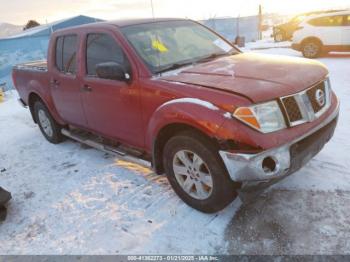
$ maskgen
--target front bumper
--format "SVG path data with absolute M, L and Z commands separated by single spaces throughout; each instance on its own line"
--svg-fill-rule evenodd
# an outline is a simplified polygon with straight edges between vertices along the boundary
M 320 151 L 333 135 L 337 122 L 339 111 L 339 103 L 335 110 L 319 125 L 307 133 L 297 139 L 294 140 L 279 147 L 270 149 L 256 154 L 247 154 L 233 153 L 225 151 L 218 151 L 232 180 L 237 182 L 262 181 L 278 181 L 288 175 L 292 174 L 303 166 Z

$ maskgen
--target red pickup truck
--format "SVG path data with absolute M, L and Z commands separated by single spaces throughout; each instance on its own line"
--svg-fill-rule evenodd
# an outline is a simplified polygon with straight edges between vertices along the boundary
M 149 161 L 157 174 L 165 173 L 171 185 L 180 198 L 189 205 L 204 212 L 215 212 L 225 207 L 238 195 L 246 199 L 299 169 L 321 150 L 324 145 L 332 136 L 338 119 L 339 105 L 337 98 L 330 86 L 327 69 L 319 62 L 304 59 L 243 53 L 219 35 L 197 22 L 181 19 L 143 19 L 90 24 L 57 31 L 52 34 L 48 52 L 48 60 L 17 65 L 13 70 L 13 80 L 23 105 L 28 106 L 34 120 L 47 140 L 52 143 L 59 143 L 67 136 L 102 150 L 133 159 Z

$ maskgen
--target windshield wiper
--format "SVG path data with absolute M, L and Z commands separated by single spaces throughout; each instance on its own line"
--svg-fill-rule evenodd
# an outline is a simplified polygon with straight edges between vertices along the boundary
M 213 53 L 205 57 L 201 58 L 195 62 L 206 62 L 214 59 L 220 57 L 225 56 L 229 56 L 237 53 L 235 52 L 229 51 L 231 52 L 223 53 Z
M 199 63 L 209 61 L 216 58 L 224 56 L 229 56 L 237 53 L 238 52 L 232 51 L 225 53 L 213 53 L 207 56 L 201 58 L 197 60 L 192 61 L 188 61 L 181 63 L 175 63 L 165 67 L 155 72 L 155 73 L 160 74 L 164 72 L 177 69 L 187 65 L 193 65 L 199 62 Z
M 158 74 L 168 71 L 177 69 L 187 65 L 193 64 L 192 60 L 191 62 L 177 63 L 172 64 L 168 66 L 157 71 L 155 72 Z

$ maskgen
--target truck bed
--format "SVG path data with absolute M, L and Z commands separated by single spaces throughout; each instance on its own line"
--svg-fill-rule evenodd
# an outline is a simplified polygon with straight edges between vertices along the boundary
M 24 70 L 35 71 L 42 71 L 46 72 L 47 70 L 47 61 L 45 60 L 37 60 L 39 61 L 35 61 L 19 64 L 14 66 L 14 69 Z
M 19 64 L 14 66 L 12 72 L 13 82 L 19 94 L 21 101 L 24 105 L 28 105 L 29 101 L 28 102 L 30 92 L 40 89 L 42 93 L 48 92 L 50 86 L 49 79 L 49 74 L 48 70 L 47 61 L 43 60 L 39 61 L 35 61 L 24 63 Z

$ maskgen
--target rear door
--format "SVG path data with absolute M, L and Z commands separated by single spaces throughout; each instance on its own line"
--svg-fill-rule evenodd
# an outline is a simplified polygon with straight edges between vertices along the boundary
M 131 73 L 130 63 L 118 40 L 114 35 L 107 32 L 95 32 L 86 34 L 84 56 L 85 60 L 85 75 L 81 84 L 83 88 L 83 103 L 90 129 L 95 131 L 107 137 L 119 140 L 133 146 L 142 147 L 144 142 L 142 126 L 142 120 L 140 106 L 139 89 L 137 84 L 136 77 L 131 76 L 131 80 L 127 81 L 112 80 L 99 78 L 96 73 L 96 66 L 100 63 L 115 62 L 123 66 L 130 74 L 135 76 L 135 72 Z
M 51 73 L 50 85 L 55 106 L 60 116 L 67 122 L 77 126 L 86 127 L 86 121 L 83 110 L 81 98 L 80 86 L 80 82 L 77 76 L 77 60 L 78 40 L 78 36 L 74 34 L 57 37 L 55 47 L 55 63 Z
M 342 43 L 345 47 L 346 50 L 350 50 L 350 14 L 344 17 L 344 25 L 342 35 Z

